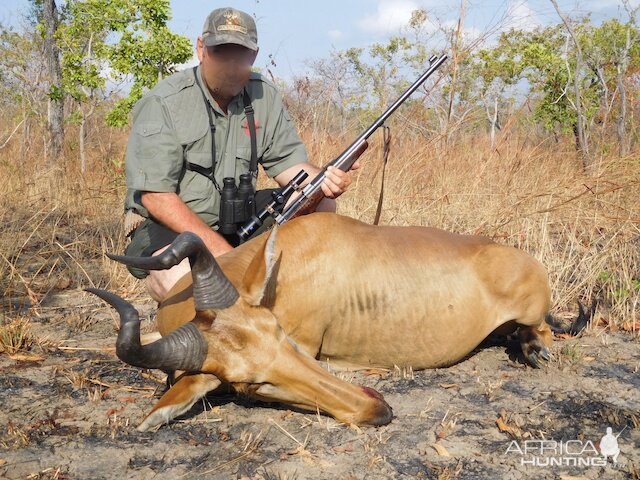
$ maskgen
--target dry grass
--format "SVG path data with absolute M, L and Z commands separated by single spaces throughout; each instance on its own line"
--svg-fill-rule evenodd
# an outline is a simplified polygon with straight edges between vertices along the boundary
M 461 233 L 482 234 L 530 252 L 549 269 L 555 314 L 576 310 L 575 300 L 587 302 L 594 297 L 600 301 L 600 313 L 611 324 L 637 322 L 640 297 L 640 184 L 640 159 L 635 156 L 623 159 L 603 156 L 591 176 L 582 173 L 569 138 L 563 144 L 538 140 L 534 135 L 506 132 L 492 151 L 483 134 L 461 138 L 447 147 L 436 138 L 427 141 L 420 135 L 404 135 L 396 126 L 388 168 L 382 223 L 397 225 L 428 225 Z M 30 156 L 17 163 L 20 147 L 11 143 L 0 151 L 0 174 L 7 180 L 0 196 L 0 218 L 4 226 L 0 239 L 0 283 L 5 311 L 18 312 L 28 306 L 38 307 L 51 291 L 95 285 L 124 293 L 143 292 L 141 286 L 120 266 L 105 258 L 103 251 L 122 252 L 126 243 L 121 230 L 122 201 L 125 191 L 122 167 L 127 132 L 115 132 L 107 141 L 95 141 L 89 145 L 89 170 L 83 177 L 78 170 L 75 150 L 70 145 L 58 170 L 44 170 L 41 151 L 32 149 Z M 340 199 L 338 212 L 369 222 L 375 215 L 380 181 L 381 140 L 376 133 L 362 160 L 362 168 L 349 192 Z M 335 157 L 350 142 L 351 134 L 336 139 L 317 132 L 302 132 L 313 162 L 321 164 Z
M 561 348 L 559 353 L 558 360 L 560 365 L 574 365 L 579 364 L 583 361 L 584 354 L 581 348 L 574 342 L 570 343 L 564 343 Z
M 32 331 L 30 319 L 26 317 L 19 316 L 0 326 L 0 353 L 5 353 L 11 356 L 21 353 L 25 353 L 31 351 L 35 346 L 42 350 L 48 346 L 49 342 L 38 337 Z
M 102 400 L 108 386 L 102 382 L 98 378 L 94 378 L 90 375 L 88 370 L 80 371 L 75 371 L 72 369 L 66 369 L 61 371 L 62 374 L 72 386 L 74 390 L 86 391 L 88 400 L 92 402 L 98 402 Z
M 10 147 L 0 152 L 0 175 L 9 180 L 0 196 L 0 218 L 4 226 L 0 238 L 0 288 L 4 297 L 4 309 L 11 311 L 40 306 L 52 291 L 91 286 L 101 286 L 105 288 L 135 290 L 139 288 L 133 278 L 122 268 L 110 261 L 103 255 L 105 251 L 122 252 L 125 242 L 121 225 L 122 214 L 123 178 L 118 167 L 102 161 L 100 148 L 93 151 L 92 167 L 83 177 L 73 161 L 74 153 L 70 152 L 57 168 L 45 169 L 40 151 L 19 163 L 11 160 L 17 152 Z M 126 135 L 118 138 L 121 151 L 126 143 Z

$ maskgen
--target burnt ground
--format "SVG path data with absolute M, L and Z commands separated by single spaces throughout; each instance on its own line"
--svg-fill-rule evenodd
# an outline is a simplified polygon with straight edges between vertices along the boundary
M 466 360 L 450 368 L 416 372 L 400 368 L 390 372 L 376 371 L 337 374 L 345 379 L 378 389 L 395 411 L 392 423 L 382 428 L 359 428 L 342 425 L 328 417 L 291 410 L 283 406 L 258 403 L 226 393 L 209 396 L 184 416 L 154 433 L 140 433 L 134 430 L 163 388 L 163 374 L 126 366 L 115 357 L 116 318 L 107 306 L 79 291 L 68 290 L 54 297 L 30 317 L 31 329 L 40 341 L 28 351 L 0 355 L 0 477 L 11 479 L 38 478 L 93 479 L 165 479 L 240 478 L 271 479 L 355 479 L 422 478 L 457 479 L 582 478 L 639 478 L 640 466 L 640 334 L 613 332 L 597 325 L 580 337 L 558 340 L 552 348 L 553 358 L 544 369 L 534 370 L 519 362 L 516 350 L 505 344 L 484 345 Z M 593 452 L 609 425 L 617 435 L 621 452 L 617 464 L 595 465 L 602 458 Z M 147 301 L 138 300 L 146 331 L 153 328 L 153 309 Z M 540 440 L 572 442 L 569 452 L 551 449 L 552 443 L 533 443 Z M 533 451 L 535 445 L 545 445 L 545 452 Z

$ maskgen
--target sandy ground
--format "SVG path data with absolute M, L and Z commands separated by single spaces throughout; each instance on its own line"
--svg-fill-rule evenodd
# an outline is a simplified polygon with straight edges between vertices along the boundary
M 457 478 L 462 479 L 599 478 L 639 478 L 640 464 L 640 335 L 592 327 L 580 337 L 556 341 L 552 349 L 553 358 L 543 370 L 525 367 L 508 344 L 485 345 L 463 362 L 450 368 L 416 372 L 405 369 L 338 374 L 345 379 L 377 389 L 394 409 L 395 419 L 386 427 L 361 429 L 343 425 L 328 417 L 291 410 L 285 406 L 258 403 L 226 393 L 208 397 L 184 416 L 154 433 L 138 433 L 135 428 L 163 388 L 163 373 L 127 367 L 114 356 L 116 317 L 105 304 L 79 291 L 68 290 L 51 298 L 31 321 L 32 330 L 40 339 L 49 338 L 49 347 L 36 347 L 15 357 L 0 354 L 0 477 L 11 479 L 36 478 L 83 479 L 200 479 L 204 478 L 317 479 Z M 617 434 L 620 453 L 617 464 L 603 462 L 596 450 L 608 426 Z M 153 309 L 148 301 L 133 302 L 141 310 L 146 330 L 153 329 Z

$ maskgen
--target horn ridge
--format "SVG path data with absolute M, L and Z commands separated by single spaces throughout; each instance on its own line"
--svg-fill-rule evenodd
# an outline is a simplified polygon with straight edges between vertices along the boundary
M 204 336 L 195 324 L 190 322 L 183 325 L 166 336 L 150 344 L 142 346 L 140 358 L 147 364 L 146 368 L 155 368 L 166 371 L 182 370 L 187 371 L 200 371 L 208 354 L 208 344 Z
M 85 290 L 94 294 L 108 303 L 118 311 L 121 321 L 116 344 L 116 355 L 124 362 L 130 365 L 142 368 L 154 368 L 169 371 L 179 370 L 192 371 L 199 371 L 205 361 L 208 350 L 208 344 L 205 338 L 196 325 L 190 322 L 180 327 L 164 337 L 150 344 L 142 346 L 140 342 L 140 321 L 138 312 L 131 304 L 114 294 L 101 289 L 89 288 Z
M 193 281 L 193 294 L 196 310 L 201 311 L 213 309 L 222 309 L 230 307 L 237 301 L 239 294 L 237 290 L 227 278 L 215 259 L 200 237 L 191 232 L 183 232 L 170 244 L 168 248 L 158 255 L 150 257 L 135 257 L 107 254 L 108 257 L 126 265 L 147 270 L 163 270 L 168 269 L 178 264 L 185 258 L 189 259 Z

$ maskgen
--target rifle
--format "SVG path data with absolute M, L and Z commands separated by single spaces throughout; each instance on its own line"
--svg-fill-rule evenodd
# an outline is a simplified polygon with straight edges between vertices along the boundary
M 236 232 L 242 241 L 247 240 L 264 222 L 269 216 L 273 217 L 278 224 L 282 224 L 289 220 L 301 215 L 314 211 L 318 204 L 324 197 L 321 187 L 327 169 L 330 165 L 343 171 L 347 172 L 368 147 L 367 140 L 410 95 L 447 59 L 447 55 L 434 56 L 429 59 L 430 66 L 408 89 L 345 150 L 336 158 L 323 167 L 320 173 L 303 188 L 300 186 L 309 174 L 302 169 L 282 190 L 273 192 L 273 200 Z M 282 212 L 284 205 L 291 194 L 296 191 L 301 194 Z

